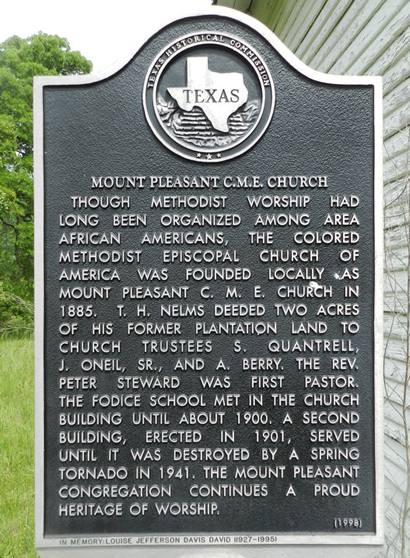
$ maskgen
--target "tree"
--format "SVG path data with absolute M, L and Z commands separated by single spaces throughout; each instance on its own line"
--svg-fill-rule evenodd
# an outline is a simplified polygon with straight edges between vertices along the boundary
M 26 39 L 14 36 L 0 44 L 0 329 L 4 317 L 2 313 L 2 296 L 32 300 L 33 274 L 33 174 L 32 113 L 32 83 L 34 75 L 60 75 L 89 73 L 92 64 L 77 51 L 71 51 L 67 40 L 57 36 L 40 33 Z

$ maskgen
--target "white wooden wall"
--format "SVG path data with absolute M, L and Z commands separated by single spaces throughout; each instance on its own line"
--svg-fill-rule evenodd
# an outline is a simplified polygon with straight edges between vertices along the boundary
M 409 182 L 410 162 L 410 0 L 254 0 L 250 2 L 242 0 L 227 0 L 218 3 L 245 10 L 268 25 L 281 40 L 304 62 L 319 71 L 337 74 L 366 74 L 383 76 L 384 86 L 384 183 L 385 205 L 385 495 L 385 512 L 386 546 L 378 556 L 393 558 L 410 558 L 410 332 L 410 255 L 409 251 L 410 237 L 410 186 Z

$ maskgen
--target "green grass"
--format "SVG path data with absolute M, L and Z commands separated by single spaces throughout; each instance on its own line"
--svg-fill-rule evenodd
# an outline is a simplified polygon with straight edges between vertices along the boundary
M 34 547 L 34 428 L 33 424 L 34 408 L 33 340 L 29 339 L 0 339 L 0 558 L 36 558 Z

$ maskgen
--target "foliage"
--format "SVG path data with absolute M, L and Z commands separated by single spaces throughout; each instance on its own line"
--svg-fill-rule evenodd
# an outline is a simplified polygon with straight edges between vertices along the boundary
M 0 329 L 5 327 L 13 316 L 14 307 L 11 302 L 14 296 L 22 300 L 31 301 L 33 297 L 33 170 L 32 115 L 32 84 L 33 76 L 38 75 L 80 74 L 89 72 L 92 64 L 78 52 L 71 50 L 67 40 L 56 36 L 40 33 L 26 39 L 14 36 L 0 44 L 0 277 L 2 284 L 0 291 Z M 22 314 L 17 311 L 17 318 Z
M 4 318 L 0 323 L 0 335 L 4 337 L 13 336 L 30 335 L 33 329 L 33 304 L 30 300 L 26 300 L 5 289 L 1 281 L 0 282 L 0 316 Z

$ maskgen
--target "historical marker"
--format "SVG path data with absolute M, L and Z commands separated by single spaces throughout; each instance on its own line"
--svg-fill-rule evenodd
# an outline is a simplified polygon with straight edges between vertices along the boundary
M 173 21 L 145 42 L 125 66 L 105 78 L 81 77 L 37 78 L 35 88 L 36 148 L 37 400 L 37 542 L 43 553 L 79 546 L 80 556 L 101 555 L 93 547 L 115 547 L 115 555 L 149 556 L 152 551 L 177 557 L 181 546 L 221 545 L 244 556 L 256 556 L 258 545 L 322 545 L 355 545 L 352 556 L 359 556 L 358 547 L 382 542 L 381 485 L 381 269 L 382 235 L 380 176 L 381 85 L 377 77 L 335 77 L 317 73 L 300 63 L 264 26 L 231 10 L 217 9 Z M 288 550 L 288 556 L 309 552 L 301 546 Z

